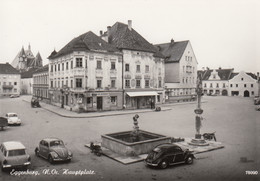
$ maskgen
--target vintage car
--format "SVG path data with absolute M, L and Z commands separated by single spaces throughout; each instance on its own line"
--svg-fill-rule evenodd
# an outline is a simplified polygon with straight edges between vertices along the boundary
M 163 169 L 167 168 L 169 165 L 173 165 L 183 163 L 191 164 L 193 163 L 193 159 L 195 158 L 191 151 L 190 151 L 187 149 L 183 149 L 177 145 L 175 144 L 167 143 L 156 146 L 151 152 L 150 152 L 145 160 L 146 165 L 150 166 L 159 167 Z
M 257 111 L 260 111 L 260 105 L 257 105 L 256 108 Z
M 0 117 L 0 127 L 2 131 L 4 127 L 8 126 L 8 120 L 4 117 Z
M 39 100 L 37 98 L 33 97 L 31 100 L 31 106 L 32 108 L 37 107 L 41 107 L 39 103 Z
M 254 99 L 254 105 L 260 105 L 260 97 L 258 96 L 257 95 Z
M 2 170 L 4 171 L 11 168 L 18 168 L 22 167 L 27 168 L 31 163 L 31 159 L 29 154 L 27 154 L 25 146 L 20 142 L 16 141 L 9 141 L 7 142 L 3 142 L 0 146 L 0 162 Z
M 19 118 L 18 117 L 16 113 L 7 113 L 5 116 L 5 117 L 8 121 L 8 125 L 21 125 L 21 119 Z
M 71 161 L 73 155 L 72 154 L 65 146 L 62 140 L 61 140 L 57 138 L 46 138 L 42 140 L 41 140 L 38 147 L 35 148 L 35 152 L 36 156 L 39 156 L 45 159 L 48 159 L 50 163 L 54 163 L 56 161 Z
M 14 94 L 9 96 L 11 97 L 9 98 L 16 98 L 21 96 L 18 94 Z

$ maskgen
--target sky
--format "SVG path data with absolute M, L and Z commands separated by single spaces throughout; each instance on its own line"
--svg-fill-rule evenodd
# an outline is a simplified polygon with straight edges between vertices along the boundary
M 40 52 L 44 64 L 48 63 L 48 57 L 54 49 L 58 51 L 74 38 L 86 32 L 91 31 L 98 35 L 101 30 L 106 31 L 107 26 L 111 26 L 118 21 L 127 24 L 127 20 L 132 20 L 132 27 L 148 41 L 153 44 L 166 43 L 173 39 L 177 41 L 190 40 L 194 52 L 198 63 L 198 69 L 202 69 L 202 67 L 217 68 L 234 68 L 235 72 L 243 71 L 255 73 L 260 71 L 260 11 L 260 2 L 257 0 L 0 0 L 0 63 L 12 62 L 17 54 L 23 46 L 27 50 L 29 44 L 34 55 Z

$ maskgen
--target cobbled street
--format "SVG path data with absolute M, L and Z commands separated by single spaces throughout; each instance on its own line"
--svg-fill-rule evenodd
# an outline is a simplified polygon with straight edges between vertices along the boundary
M 195 155 L 197 158 L 192 165 L 178 165 L 170 167 L 164 170 L 146 167 L 144 163 L 140 162 L 128 165 L 124 165 L 105 156 L 98 157 L 91 153 L 89 149 L 83 145 L 92 141 L 101 141 L 100 135 L 110 133 L 122 131 L 132 130 L 133 124 L 132 115 L 123 115 L 95 118 L 64 118 L 40 108 L 36 108 L 32 109 L 29 103 L 22 100 L 22 97 L 13 99 L 7 98 L 0 99 L 1 116 L 8 112 L 16 112 L 22 121 L 22 126 L 10 126 L 3 131 L 0 131 L 0 142 L 16 140 L 22 142 L 26 147 L 32 159 L 32 165 L 28 168 L 31 171 L 39 172 L 39 176 L 27 175 L 18 176 L 0 171 L 0 180 L 8 181 L 13 180 L 124 180 L 180 180 L 184 181 L 193 180 L 255 180 L 259 179 L 259 175 L 247 175 L 245 171 L 256 171 L 260 172 L 259 158 L 260 154 L 260 112 L 255 110 L 255 106 L 252 98 L 232 97 L 206 97 L 203 97 L 202 109 L 204 109 L 201 133 L 216 131 L 217 141 L 222 142 L 225 148 Z M 139 125 L 140 129 L 173 137 L 193 137 L 195 133 L 195 115 L 194 111 L 196 104 L 186 103 L 188 104 L 174 105 L 171 106 L 172 110 L 167 111 L 144 113 L 139 114 Z M 46 160 L 39 158 L 34 155 L 34 150 L 41 139 L 46 137 L 57 137 L 63 140 L 68 148 L 73 152 L 73 160 L 69 163 L 59 163 L 52 165 Z M 68 169 L 73 171 L 80 170 L 92 170 L 95 174 L 83 175 L 69 175 L 63 174 L 63 169 Z M 59 174 L 49 175 L 43 174 L 45 169 L 56 170 Z M 246 157 L 248 162 L 241 162 L 240 157 Z

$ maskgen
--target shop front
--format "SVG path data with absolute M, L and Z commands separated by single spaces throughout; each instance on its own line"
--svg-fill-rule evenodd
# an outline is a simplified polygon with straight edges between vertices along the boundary
M 158 100 L 160 100 L 160 95 L 155 91 L 143 91 L 139 92 L 126 92 L 125 103 L 126 109 L 139 109 L 148 108 L 152 109 L 155 108 L 156 103 L 158 103 Z M 159 99 L 158 98 L 159 96 Z

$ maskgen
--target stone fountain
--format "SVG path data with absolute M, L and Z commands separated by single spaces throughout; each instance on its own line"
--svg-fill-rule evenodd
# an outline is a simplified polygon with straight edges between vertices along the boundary
M 139 115 L 136 114 L 133 118 L 133 122 L 134 126 L 133 125 L 133 130 L 108 134 L 102 135 L 101 136 L 102 141 L 101 146 L 106 148 L 116 153 L 127 156 L 136 156 L 142 154 L 146 154 L 156 146 L 160 144 L 167 143 L 171 143 L 171 137 L 169 137 L 162 135 L 145 131 L 139 129 L 138 122 Z

